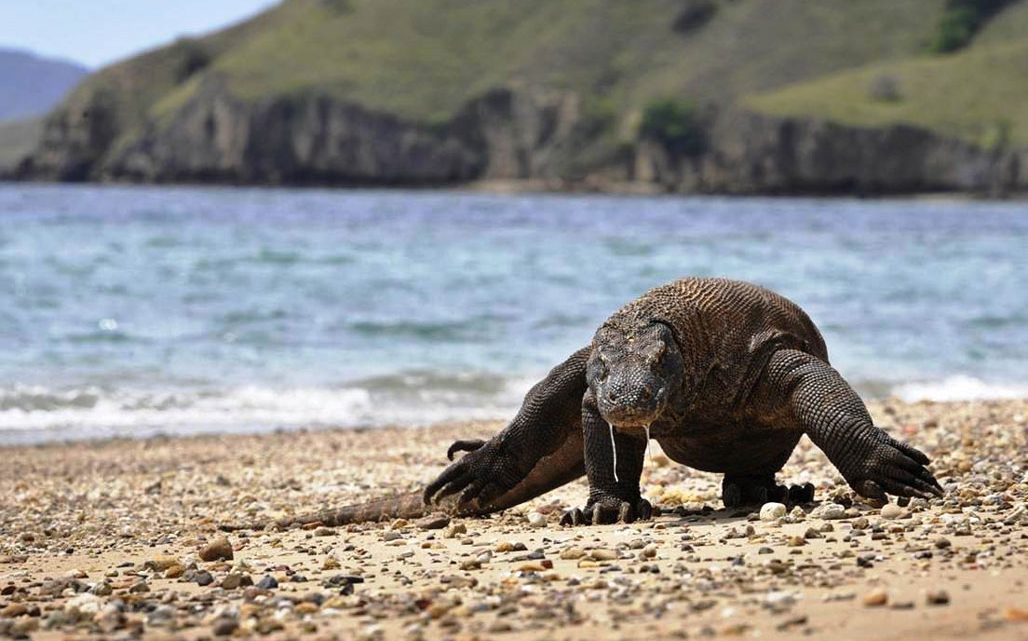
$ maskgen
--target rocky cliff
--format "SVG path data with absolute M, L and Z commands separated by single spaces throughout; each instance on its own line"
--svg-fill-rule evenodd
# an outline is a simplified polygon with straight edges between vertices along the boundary
M 733 109 L 710 109 L 700 121 L 706 144 L 701 154 L 676 154 L 656 140 L 640 139 L 618 154 L 600 156 L 588 165 L 579 160 L 593 142 L 595 123 L 583 113 L 580 97 L 571 92 L 531 92 L 503 87 L 472 100 L 450 121 L 430 125 L 406 120 L 311 91 L 249 103 L 235 98 L 217 78 L 208 78 L 197 92 L 167 118 L 147 123 L 136 135 L 118 137 L 121 115 L 100 91 L 78 110 L 64 109 L 50 117 L 40 149 L 19 168 L 23 178 L 157 182 L 212 182 L 238 184 L 424 185 L 459 184 L 479 180 L 540 180 L 572 188 L 615 189 L 634 182 L 670 192 L 748 194 L 844 193 L 873 194 L 955 191 L 993 195 L 1028 190 L 1028 151 L 988 150 L 911 126 L 859 128 L 816 119 L 772 117 Z
M 654 141 L 642 141 L 638 146 L 633 169 L 634 180 L 658 183 L 670 191 L 745 194 L 768 193 L 784 194 L 807 193 L 895 194 L 941 191 L 954 191 L 996 195 L 1028 190 L 1028 151 L 1012 149 L 985 150 L 963 141 L 943 137 L 924 129 L 905 125 L 870 128 L 846 126 L 819 119 L 773 117 L 742 111 L 728 111 L 707 116 L 704 127 L 709 148 L 695 157 L 676 157 Z

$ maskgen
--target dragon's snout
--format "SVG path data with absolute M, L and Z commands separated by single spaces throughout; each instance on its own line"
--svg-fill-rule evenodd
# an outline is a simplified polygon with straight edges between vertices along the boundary
M 628 381 L 622 382 L 608 379 L 608 383 L 600 391 L 598 402 L 600 413 L 608 422 L 622 428 L 643 427 L 655 421 L 663 410 L 666 395 L 663 387 L 658 380 Z

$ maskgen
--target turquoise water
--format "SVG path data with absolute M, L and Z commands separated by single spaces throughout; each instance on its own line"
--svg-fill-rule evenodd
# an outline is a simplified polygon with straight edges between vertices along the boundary
M 0 442 L 137 434 L 248 430 L 333 425 L 422 424 L 457 418 L 508 416 L 533 381 L 589 338 L 608 313 L 648 288 L 683 275 L 724 275 L 763 283 L 801 304 L 824 331 L 834 365 L 866 394 L 938 398 L 1026 395 L 1028 387 L 1028 204 L 1010 203 L 520 195 L 508 196 L 448 192 L 96 187 L 0 185 Z

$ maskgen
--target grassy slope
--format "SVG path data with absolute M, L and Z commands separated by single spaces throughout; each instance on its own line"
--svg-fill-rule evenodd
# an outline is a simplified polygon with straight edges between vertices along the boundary
M 224 74 L 235 94 L 250 100 L 314 88 L 413 119 L 428 121 L 446 120 L 470 98 L 502 84 L 580 90 L 584 95 L 599 96 L 618 113 L 628 114 L 652 98 L 669 95 L 721 99 L 768 88 L 881 59 L 901 58 L 924 46 L 944 0 L 861 0 L 726 0 L 709 26 L 685 37 L 670 29 L 682 0 L 352 0 L 290 0 L 279 7 L 267 28 L 256 29 L 221 53 L 208 72 Z M 199 82 L 195 79 L 162 96 L 153 113 L 167 113 L 186 99 Z M 349 5 L 345 11 L 332 6 Z
M 971 47 L 959 53 L 941 56 L 920 55 L 903 61 L 879 63 L 790 86 L 747 99 L 745 104 L 764 112 L 781 115 L 815 115 L 846 123 L 872 127 L 895 123 L 915 124 L 986 146 L 994 145 L 1002 139 L 1019 146 L 1028 145 L 1028 2 L 1021 2 L 998 16 L 976 39 Z M 896 101 L 875 101 L 869 95 L 868 88 L 873 79 L 888 75 L 896 80 L 901 98 Z
M 13 168 L 18 161 L 32 150 L 42 131 L 42 118 L 33 118 L 32 119 L 12 120 L 0 121 L 0 173 Z

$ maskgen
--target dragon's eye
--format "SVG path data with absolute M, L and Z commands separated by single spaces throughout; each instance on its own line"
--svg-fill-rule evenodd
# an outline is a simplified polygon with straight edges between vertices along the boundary
M 657 343 L 650 347 L 645 351 L 645 358 L 648 363 L 652 364 L 656 364 L 662 359 L 666 352 L 666 343 L 659 341 Z

